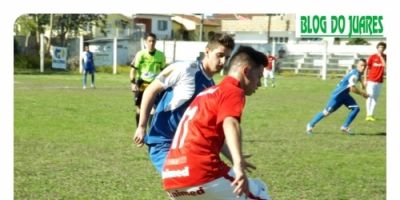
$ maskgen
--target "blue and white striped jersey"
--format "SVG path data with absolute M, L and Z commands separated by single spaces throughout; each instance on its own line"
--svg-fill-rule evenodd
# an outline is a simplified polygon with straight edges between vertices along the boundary
M 349 93 L 349 88 L 352 86 L 356 85 L 357 82 L 360 78 L 360 74 L 358 70 L 357 69 L 353 69 L 343 77 L 343 78 L 337 85 L 331 96 L 334 97 L 336 97 L 344 93 Z
M 193 62 L 179 62 L 171 64 L 158 75 L 156 79 L 162 83 L 165 90 L 157 104 L 156 109 L 148 133 L 146 134 L 145 141 L 146 144 L 151 144 L 167 142 L 171 142 L 181 119 L 186 109 L 190 104 L 196 95 L 205 89 L 214 85 L 212 78 L 207 76 L 203 69 L 201 61 L 197 61 Z

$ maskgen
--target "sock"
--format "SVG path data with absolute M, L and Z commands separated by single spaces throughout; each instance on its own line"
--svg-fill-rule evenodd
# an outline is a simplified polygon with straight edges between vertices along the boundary
M 317 113 L 314 117 L 310 122 L 311 123 L 309 123 L 311 127 L 313 127 L 321 120 L 325 117 L 323 113 L 324 112 L 321 112 Z
M 355 118 L 359 112 L 360 110 L 361 109 L 357 106 L 358 107 L 352 107 L 350 112 L 343 125 L 343 127 L 348 128 L 349 126 Z

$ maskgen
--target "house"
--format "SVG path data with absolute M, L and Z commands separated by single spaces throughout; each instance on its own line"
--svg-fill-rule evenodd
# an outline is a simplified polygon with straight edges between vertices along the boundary
M 290 41 L 296 41 L 295 34 L 295 14 L 215 14 L 214 17 L 221 20 L 221 30 L 235 35 L 235 40 L 252 41 L 268 41 L 268 43 L 274 42 L 279 43 L 287 43 Z
M 144 31 L 146 33 L 151 33 L 149 32 L 155 33 L 158 39 L 163 39 L 167 40 L 171 39 L 172 28 L 172 24 L 171 15 L 167 14 L 133 14 L 132 16 L 134 27 L 141 27 Z
M 172 17 L 173 25 L 173 38 L 177 40 L 191 41 L 195 41 L 202 40 L 200 41 L 208 40 L 209 36 L 216 32 L 220 32 L 221 30 L 220 20 L 205 17 L 204 14 L 176 14 Z M 202 28 L 202 35 L 200 40 L 200 32 Z

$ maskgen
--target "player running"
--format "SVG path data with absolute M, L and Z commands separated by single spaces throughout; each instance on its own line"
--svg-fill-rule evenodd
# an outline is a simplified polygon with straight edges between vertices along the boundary
M 306 130 L 307 134 L 312 135 L 313 129 L 318 122 L 329 115 L 337 110 L 340 106 L 345 105 L 350 111 L 350 112 L 344 123 L 340 128 L 343 132 L 348 134 L 352 134 L 352 133 L 349 127 L 352 122 L 360 111 L 359 107 L 355 100 L 350 96 L 350 92 L 358 94 L 366 98 L 368 97 L 368 94 L 364 91 L 356 87 L 356 82 L 361 81 L 360 79 L 366 67 L 366 59 L 360 59 L 357 63 L 356 69 L 353 69 L 347 74 L 344 77 L 337 85 L 335 89 L 332 93 L 327 105 L 323 111 L 316 114 L 312 120 L 307 124 Z

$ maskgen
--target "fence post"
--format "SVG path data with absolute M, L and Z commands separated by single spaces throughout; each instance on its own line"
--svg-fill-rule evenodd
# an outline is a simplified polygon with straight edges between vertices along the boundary
M 176 40 L 174 40 L 173 45 L 173 57 L 172 62 L 175 62 L 176 48 Z
M 40 34 L 40 72 L 43 73 L 44 71 L 44 34 L 42 34 L 44 33 Z
M 117 38 L 115 35 L 113 42 L 113 74 L 116 74 L 117 68 Z
M 327 74 L 327 41 L 325 40 L 323 40 L 323 49 L 322 53 L 323 51 L 322 64 L 322 68 L 321 72 L 322 80 L 326 80 Z
M 82 61 L 83 45 L 84 44 L 83 40 L 83 36 L 81 35 L 79 38 L 79 73 L 81 73 L 82 75 L 83 70 Z

